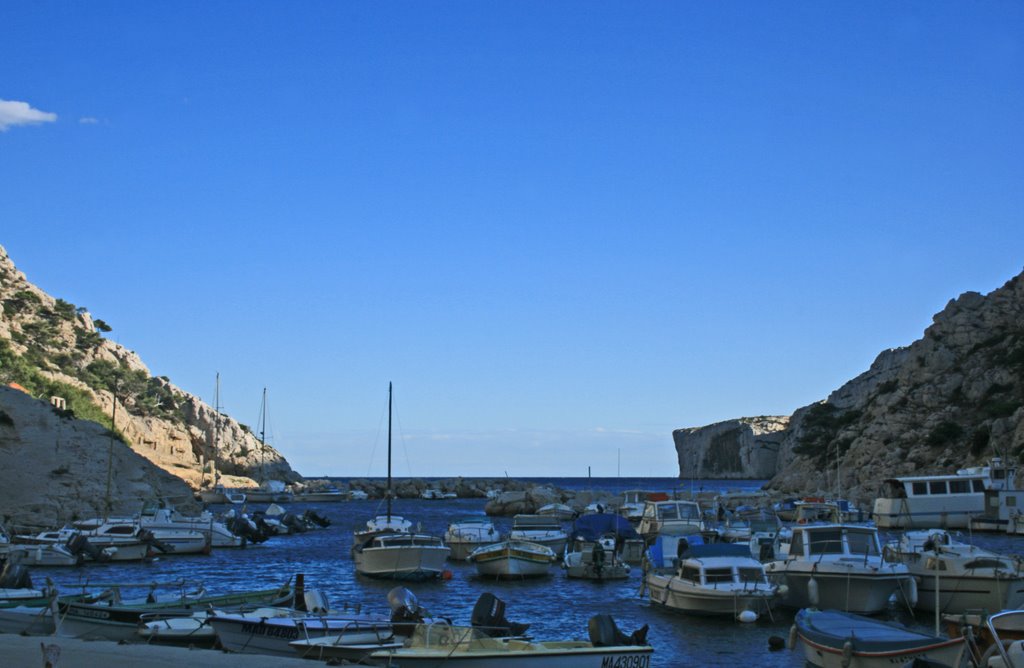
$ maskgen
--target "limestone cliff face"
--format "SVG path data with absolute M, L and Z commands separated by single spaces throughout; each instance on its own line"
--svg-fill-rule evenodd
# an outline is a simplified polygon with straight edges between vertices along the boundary
M 702 427 L 678 429 L 672 433 L 678 456 L 681 478 L 710 478 L 763 479 L 772 477 L 778 469 L 778 459 L 784 432 L 789 422 L 789 417 L 763 416 L 726 421 Z
M 13 531 L 14 526 L 31 527 L 58 526 L 75 519 L 102 516 L 108 511 L 106 499 L 110 499 L 109 515 L 137 514 L 143 499 L 158 497 L 172 499 L 177 505 L 188 508 L 193 493 L 183 480 L 166 472 L 118 440 L 111 438 L 109 430 L 94 422 L 75 419 L 68 413 L 12 388 L 0 387 L 0 488 L 3 492 L 0 508 L 3 522 Z M 110 467 L 110 485 L 108 497 L 108 462 Z
M 166 377 L 154 377 L 136 353 L 100 335 L 111 328 L 101 320 L 95 320 L 86 310 L 50 296 L 27 280 L 0 246 L 0 384 L 17 383 L 32 396 L 47 401 L 54 396 L 76 415 L 110 427 L 111 414 L 115 412 L 116 428 L 135 452 L 196 488 L 203 481 L 212 481 L 214 469 L 221 474 L 221 481 L 229 485 L 254 486 L 260 478 L 296 481 L 301 479 L 279 452 L 269 445 L 262 449 L 256 436 L 232 418 L 220 414 L 193 395 L 176 387 Z
M 767 487 L 785 493 L 838 492 L 863 502 L 874 498 L 883 479 L 900 475 L 945 472 L 982 463 L 994 454 L 1017 459 L 1024 453 L 1024 279 L 1019 275 L 986 296 L 970 291 L 951 301 L 919 339 L 906 347 L 882 352 L 869 369 L 830 394 L 824 401 L 796 410 L 785 429 L 773 434 L 779 445 L 776 471 Z M 712 425 L 704 430 L 725 430 L 731 428 Z M 683 452 L 680 448 L 681 471 L 685 471 Z
M 1019 459 L 1024 452 L 1024 279 L 1019 275 L 986 296 L 970 291 L 950 301 L 921 338 L 904 348 L 882 352 L 868 370 L 833 392 L 824 402 L 801 409 L 793 417 L 781 453 L 785 465 L 769 485 L 781 491 L 842 489 L 849 496 L 872 499 L 884 477 L 945 472 L 980 463 L 995 455 Z

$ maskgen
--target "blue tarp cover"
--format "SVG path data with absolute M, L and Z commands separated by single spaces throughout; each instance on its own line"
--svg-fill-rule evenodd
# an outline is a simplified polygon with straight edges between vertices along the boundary
M 596 513 L 582 516 L 576 519 L 573 526 L 572 538 L 580 538 L 586 541 L 595 541 L 605 534 L 614 534 L 625 539 L 640 538 L 627 519 L 619 515 L 607 513 Z
M 717 557 L 745 557 L 752 558 L 750 548 L 748 544 L 728 543 L 696 544 L 691 543 L 689 547 L 683 555 L 683 559 L 695 559 Z
M 855 651 L 870 652 L 889 652 L 910 649 L 947 641 L 947 639 L 919 633 L 894 624 L 850 613 L 830 610 L 820 611 L 812 609 L 802 609 L 796 616 L 795 621 L 800 633 L 820 645 L 841 649 L 846 641 L 851 641 Z

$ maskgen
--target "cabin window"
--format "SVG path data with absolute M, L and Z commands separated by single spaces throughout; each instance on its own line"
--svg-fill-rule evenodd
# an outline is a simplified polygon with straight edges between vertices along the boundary
M 689 505 L 685 505 L 678 508 L 680 519 L 699 519 L 699 515 L 697 507 Z
M 942 480 L 938 481 L 931 481 L 929 484 L 929 493 L 935 495 L 946 494 L 947 490 L 946 481 Z
M 983 481 L 975 479 L 972 482 L 973 491 L 976 493 L 984 492 L 984 485 Z
M 968 570 L 973 569 L 984 568 L 1008 570 L 1012 570 L 1003 562 L 998 560 L 981 558 L 967 563 L 963 567 Z
M 842 531 L 837 529 L 835 530 L 818 530 L 810 533 L 809 540 L 809 553 L 812 555 L 825 554 L 840 554 L 843 552 L 842 545 Z
M 658 513 L 659 519 L 666 520 L 671 520 L 678 519 L 677 507 L 674 505 L 658 506 Z
M 951 494 L 966 493 L 970 493 L 970 481 L 966 480 L 953 480 L 949 482 L 949 490 Z
M 912 490 L 914 495 L 925 495 L 928 493 L 927 488 L 927 482 L 912 482 Z
M 740 581 L 744 583 L 763 583 L 765 580 L 764 572 L 760 569 L 756 568 L 746 568 L 742 567 L 738 569 Z
M 733 582 L 732 568 L 717 568 L 715 569 L 705 569 L 705 584 L 728 583 Z
M 933 557 L 929 557 L 926 562 L 925 567 L 928 570 L 937 570 L 942 571 L 946 570 L 946 564 L 943 560 Z
M 135 527 L 130 525 L 118 525 L 111 527 L 103 533 L 110 534 L 119 534 L 130 535 L 135 533 Z
M 864 555 L 875 556 L 878 554 L 877 545 L 874 534 L 870 532 L 858 531 L 847 531 L 847 539 L 850 553 L 856 555 Z
M 795 556 L 803 556 L 804 549 L 803 546 L 803 532 L 794 532 L 790 543 L 789 554 Z
M 692 566 L 683 566 L 680 572 L 680 578 L 686 581 L 697 583 L 700 584 L 700 574 L 699 569 Z

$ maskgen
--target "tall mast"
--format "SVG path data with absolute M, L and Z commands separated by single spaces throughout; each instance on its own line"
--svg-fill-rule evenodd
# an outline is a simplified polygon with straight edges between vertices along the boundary
M 265 482 L 265 437 L 266 415 L 266 389 L 264 387 L 261 406 L 261 420 L 260 443 L 261 458 L 260 479 L 261 483 Z
M 110 431 L 110 435 L 108 453 L 108 463 L 106 484 L 104 521 L 109 520 L 111 508 L 112 463 L 114 444 L 114 434 L 116 430 L 116 415 L 117 397 L 118 381 L 115 379 L 114 387 L 112 393 L 112 426 Z
M 392 439 L 392 383 L 389 381 L 388 421 L 388 457 L 387 480 L 387 490 L 386 494 L 387 502 L 387 516 L 388 524 L 390 524 L 392 503 L 391 494 L 392 476 L 391 461 Z
M 215 411 L 212 456 L 212 463 L 214 476 L 214 487 L 219 483 L 219 473 L 217 469 L 217 465 L 216 460 L 218 452 L 219 422 L 220 409 L 219 404 L 219 373 L 217 371 L 215 385 L 215 403 L 214 407 Z

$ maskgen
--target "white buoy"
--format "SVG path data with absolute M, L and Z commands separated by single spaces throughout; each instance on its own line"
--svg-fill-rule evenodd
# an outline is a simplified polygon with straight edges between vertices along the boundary
M 818 584 L 815 578 L 811 577 L 808 581 L 807 588 L 809 601 L 812 607 L 818 607 L 820 602 L 819 595 L 819 589 Z
M 908 578 L 908 591 L 907 595 L 909 604 L 911 608 L 916 607 L 918 600 L 919 593 L 918 592 L 918 587 L 916 578 L 912 576 L 913 577 Z
M 745 623 L 752 623 L 758 620 L 758 614 L 751 610 L 747 609 L 739 613 L 737 617 L 738 621 Z

